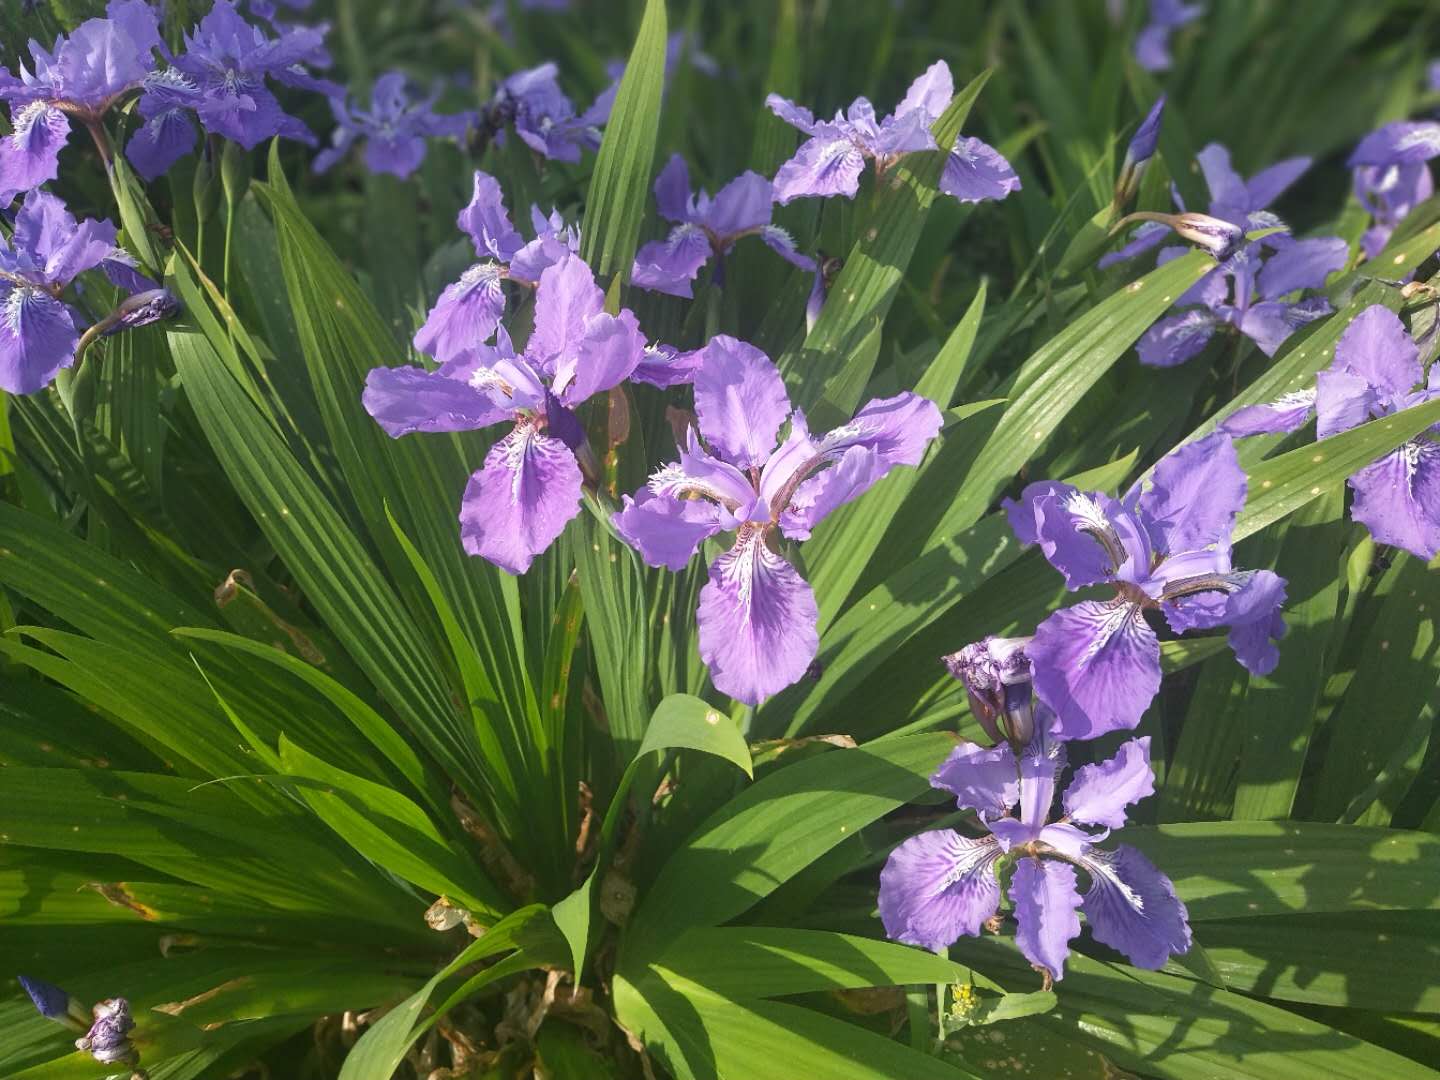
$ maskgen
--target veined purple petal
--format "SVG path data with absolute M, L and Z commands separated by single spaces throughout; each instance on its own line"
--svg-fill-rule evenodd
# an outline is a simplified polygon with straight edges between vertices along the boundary
M 777 117 L 808 135 L 813 134 L 817 125 L 813 113 L 807 108 L 796 104 L 778 94 L 770 93 L 766 99 L 766 105 Z
M 1349 248 L 1345 241 L 1336 236 L 1298 240 L 1272 255 L 1265 263 L 1259 275 L 1260 294 L 1267 299 L 1275 299 L 1296 290 L 1322 287 L 1330 273 L 1343 268 L 1348 258 Z
M 700 596 L 697 614 L 700 658 L 708 665 L 716 689 L 752 706 L 801 679 L 818 651 L 818 610 L 811 588 L 788 561 L 767 546 L 764 529 L 741 529 L 734 546 L 715 561 Z
M 526 354 L 540 371 L 554 375 L 561 364 L 575 364 L 574 355 L 586 333 L 590 318 L 603 313 L 605 295 L 595 282 L 593 272 L 583 260 L 573 254 L 547 268 L 542 274 L 536 291 L 534 330 L 526 347 Z
M 1241 331 L 1255 342 L 1267 356 L 1273 356 L 1279 348 L 1299 327 L 1331 313 L 1333 309 L 1324 296 L 1316 296 L 1294 303 L 1271 301 L 1252 304 L 1241 316 L 1238 324 Z
M 1248 197 L 1247 209 L 1252 212 L 1267 208 L 1311 167 L 1312 159 L 1308 157 L 1296 157 L 1281 161 L 1258 172 L 1245 184 Z
M 994 867 L 1001 851 L 991 837 L 972 839 L 946 828 L 922 833 L 909 839 L 893 850 L 881 872 L 878 907 L 888 938 L 935 951 L 944 949 L 962 936 L 978 936 L 985 922 L 998 912 L 1000 893 Z
M 954 95 L 953 77 L 947 63 L 943 60 L 937 60 L 913 81 L 896 110 L 896 115 L 914 112 L 924 113 L 932 123 L 944 113 Z
M 1209 342 L 1220 322 L 1215 314 L 1203 308 L 1192 308 L 1165 317 L 1155 323 L 1141 336 L 1136 347 L 1140 361 L 1148 366 L 1159 367 L 1174 367 L 1191 359 L 1200 353 Z
M 488 255 L 503 264 L 508 264 L 524 244 L 523 238 L 513 225 L 506 209 L 500 183 L 492 176 L 478 169 L 474 171 L 471 201 L 457 216 L 457 224 L 473 241 L 477 255 L 483 258 Z
M 612 520 L 623 539 L 638 551 L 647 565 L 666 568 L 678 572 L 684 569 L 705 539 L 722 531 L 719 507 L 710 501 L 659 496 L 643 489 L 634 497 L 624 496 L 622 510 L 613 515 Z
M 1286 598 L 1286 581 L 1269 570 L 1241 572 L 1241 587 L 1226 597 L 1225 621 L 1231 628 L 1228 641 L 1239 663 L 1253 675 L 1268 675 L 1279 662 L 1279 652 L 1274 642 L 1284 636 L 1286 625 L 1279 612 Z
M 965 203 L 1002 199 L 1012 192 L 1020 190 L 1021 182 L 1008 161 L 995 149 L 978 138 L 959 136 L 946 160 L 939 184 L 939 190 Z
M 692 283 L 713 254 L 710 238 L 699 225 L 687 223 L 675 226 L 665 240 L 647 242 L 637 251 L 631 274 L 631 283 L 636 287 L 689 299 L 693 297 Z
M 554 372 L 554 386 L 559 397 L 567 405 L 578 405 L 593 395 L 618 385 L 630 375 L 644 355 L 645 341 L 634 315 L 627 309 L 616 315 L 598 313 L 587 317 L 578 345 L 556 361 Z
M 1237 437 L 1265 434 L 1289 433 L 1303 427 L 1315 414 L 1316 392 L 1313 388 L 1284 394 L 1273 402 L 1248 406 L 1238 410 L 1219 425 L 1219 429 Z
M 177 107 L 163 110 L 145 118 L 128 141 L 125 152 L 127 158 L 141 176 L 149 182 L 167 172 L 174 163 L 195 148 L 196 130 L 192 113 L 188 108 Z
M 700 350 L 682 351 L 665 344 L 646 345 L 641 361 L 631 373 L 630 380 L 661 388 L 666 388 L 690 383 L 698 370 L 703 358 Z
M 1153 970 L 1162 967 L 1170 955 L 1188 952 L 1192 940 L 1186 907 L 1177 897 L 1172 883 L 1139 851 L 1123 844 L 1111 853 L 1092 848 L 1080 863 L 1091 876 L 1091 886 L 1082 898 L 1082 908 L 1095 939 L 1123 953 L 1135 966 Z
M 1316 375 L 1317 439 L 1324 439 L 1363 423 L 1382 410 L 1376 394 L 1364 376 L 1349 371 L 1323 370 Z
M 771 220 L 773 196 L 770 180 L 752 171 L 747 171 L 723 187 L 705 207 L 700 221 L 720 238 L 728 238 L 767 226 Z
M 656 494 L 683 499 L 698 496 L 712 500 L 734 514 L 754 500 L 755 492 L 748 478 L 737 467 L 709 455 L 700 444 L 692 427 L 689 432 L 689 446 L 681 452 L 680 461 L 662 467 L 651 476 L 647 487 Z
M 870 142 L 869 149 L 875 156 L 883 158 L 902 155 L 907 153 L 939 149 L 931 130 L 932 118 L 922 111 L 897 112 L 880 123 L 874 137 Z
M 973 810 L 984 820 L 989 821 L 1006 815 L 1020 798 L 1020 779 L 1018 761 L 1008 744 L 987 748 L 968 742 L 963 742 L 954 748 L 930 779 L 931 786 L 954 794 L 959 808 Z
M 417 350 L 444 362 L 454 359 L 467 349 L 483 344 L 494 333 L 505 308 L 505 296 L 502 285 L 503 269 L 496 263 L 487 261 L 473 265 L 455 282 L 445 288 L 412 342 Z
M 827 433 L 814 444 L 814 452 L 808 461 L 798 463 L 799 475 L 811 474 L 796 486 L 786 508 L 773 504 L 778 491 L 795 483 L 797 474 L 774 468 L 777 463 L 773 457 L 762 475 L 762 491 L 771 499 L 773 512 L 788 515 L 782 519 L 786 534 L 801 540 L 833 509 L 859 496 L 897 465 L 918 466 L 930 442 L 938 436 L 943 420 L 936 404 L 908 391 L 890 398 L 870 400 L 849 423 Z
M 371 137 L 367 142 L 364 154 L 364 159 L 367 170 L 374 174 L 389 174 L 401 179 L 408 178 L 423 162 L 427 149 L 425 139 L 417 134 L 391 137 Z
M 373 368 L 368 374 L 362 400 L 367 411 L 390 436 L 395 437 L 414 432 L 448 432 L 480 429 L 513 418 L 514 409 L 497 404 L 492 397 L 465 380 L 411 366 Z
M 687 222 L 693 220 L 693 201 L 688 166 L 681 154 L 673 154 L 656 179 L 654 187 L 657 209 L 662 218 L 676 223 Z
M 1086 493 L 1065 484 L 1047 481 L 1030 484 L 1023 490 L 1019 501 L 1003 501 L 1012 530 L 1022 543 L 1038 543 L 1050 563 L 1065 576 L 1067 588 L 1074 590 L 1118 577 L 1130 578 L 1149 565 L 1148 550 L 1130 516 L 1117 501 L 1101 493 Z
M 49 385 L 59 370 L 72 365 L 79 335 L 70 311 L 65 304 L 39 289 L 0 281 L 0 390 L 13 394 L 32 394 Z
M 13 132 L 0 139 L 0 206 L 7 206 L 16 195 L 33 189 L 58 176 L 58 158 L 69 137 L 69 123 L 64 113 L 43 101 L 35 101 L 12 113 Z
M 1114 756 L 1104 762 L 1085 765 L 1076 770 L 1063 798 L 1063 805 L 1067 816 L 1082 823 L 1118 829 L 1126 824 L 1125 808 L 1154 794 L 1154 777 L 1150 763 L 1150 738 L 1146 736 L 1122 743 Z
M 775 175 L 773 186 L 775 201 L 783 205 L 801 197 L 826 197 L 841 195 L 853 199 L 858 191 L 859 178 L 865 167 L 865 155 L 846 135 L 833 125 L 821 124 L 816 126 L 817 133 L 801 145 L 794 156 L 782 165 Z
M 1348 166 L 1405 164 L 1426 161 L 1440 154 L 1440 121 L 1397 121 L 1385 125 L 1365 137 L 1348 159 Z
M 1366 308 L 1347 326 L 1336 345 L 1332 370 L 1344 370 L 1363 377 L 1381 396 L 1381 400 L 1397 398 L 1410 392 L 1424 377 L 1417 346 L 1406 331 L 1398 316 L 1387 308 L 1377 304 Z
M 1045 725 L 1041 724 L 1018 756 L 1021 780 L 1020 819 L 1033 836 L 1038 836 L 1050 817 L 1054 802 L 1057 779 L 1068 761 L 1065 743 L 1054 737 Z
M 567 523 L 579 512 L 583 476 L 573 453 L 562 441 L 539 432 L 533 423 L 523 422 L 490 449 L 482 469 L 471 477 L 464 494 L 460 511 L 461 537 L 466 552 L 482 557 L 514 575 L 526 572 L 534 559 L 559 537 Z
M 1155 466 L 1151 486 L 1138 498 L 1155 551 L 1164 557 L 1215 546 L 1228 547 L 1236 515 L 1244 506 L 1248 484 L 1230 435 L 1217 432 L 1172 451 Z
M 1053 613 L 1040 623 L 1030 647 L 1036 693 L 1057 715 L 1052 731 L 1061 739 L 1091 738 L 1108 731 L 1134 728 L 1156 695 L 1161 681 L 1158 640 L 1138 608 L 1127 603 L 1087 601 Z
M 783 380 L 770 360 L 759 348 L 727 335 L 715 335 L 703 349 L 704 357 L 693 382 L 695 405 L 701 434 L 728 461 L 743 468 L 763 466 L 776 447 L 779 430 L 791 411 Z
M 1244 179 L 1232 168 L 1230 151 L 1220 143 L 1210 143 L 1196 154 L 1196 160 L 1206 181 L 1212 203 L 1248 212 L 1251 208 L 1249 196 Z
M 1081 927 L 1077 911 L 1082 903 L 1073 866 L 1055 860 L 1025 857 L 1016 862 L 1009 893 L 1017 918 L 1016 945 L 1033 966 L 1048 973 L 1051 979 L 1058 982 L 1063 976 L 1064 964 L 1069 954 L 1069 941 L 1080 935 Z
M 1131 234 L 1131 238 L 1126 244 L 1116 251 L 1105 254 L 1097 263 L 1097 267 L 1102 270 L 1123 261 L 1128 261 L 1160 245 L 1170 233 L 1168 227 L 1158 222 L 1144 222 Z
M 1422 438 L 1409 442 L 1351 476 L 1348 483 L 1355 493 L 1351 516 L 1366 527 L 1377 542 L 1395 545 L 1425 560 L 1433 559 L 1440 550 L 1440 447 Z
M 813 273 L 817 271 L 816 259 L 799 251 L 794 239 L 788 231 L 776 225 L 768 225 L 761 229 L 759 235 L 766 244 L 788 262 L 799 268 Z

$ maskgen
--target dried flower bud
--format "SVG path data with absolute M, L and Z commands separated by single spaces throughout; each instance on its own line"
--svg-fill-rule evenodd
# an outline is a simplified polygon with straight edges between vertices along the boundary
M 424 918 L 430 929 L 440 932 L 446 932 L 464 923 L 470 914 L 466 909 L 456 906 L 447 897 L 441 896 L 425 912 Z
M 76 1048 L 90 1053 L 97 1062 L 104 1064 L 124 1063 L 133 1064 L 138 1060 L 138 1055 L 128 1038 L 135 1025 L 126 998 L 111 998 L 97 1003 L 92 1010 L 93 1022 L 87 1034 L 75 1043 Z
M 113 321 L 104 332 L 108 335 L 127 329 L 133 329 L 172 317 L 180 311 L 181 305 L 177 297 L 167 289 L 157 288 L 133 294 L 120 303 L 111 317 Z
M 951 674 L 964 684 L 973 714 L 991 739 L 997 742 L 1004 740 L 1021 747 L 1033 736 L 1034 726 L 1030 662 L 1024 650 L 1032 639 L 989 637 L 942 658 Z

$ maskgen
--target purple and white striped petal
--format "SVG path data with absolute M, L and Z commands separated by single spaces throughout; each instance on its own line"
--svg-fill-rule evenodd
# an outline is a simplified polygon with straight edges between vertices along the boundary
M 975 137 L 958 136 L 946 160 L 939 184 L 939 191 L 951 196 L 963 203 L 973 203 L 988 200 L 998 200 L 1021 188 L 1021 182 L 1010 164 L 995 148 Z
M 951 829 L 928 831 L 908 839 L 891 852 L 881 872 L 878 907 L 888 938 L 939 952 L 963 936 L 978 936 L 985 923 L 998 912 L 1000 892 L 994 866 L 1001 853 L 993 838 L 970 839 Z
M 815 132 L 776 173 L 773 186 L 775 201 L 783 205 L 801 197 L 828 197 L 839 195 L 854 199 L 858 189 L 860 176 L 865 166 L 865 155 L 841 129 L 832 124 L 822 123 L 815 126 Z
M 637 251 L 631 273 L 631 283 L 636 287 L 688 299 L 693 297 L 693 282 L 712 256 L 713 250 L 709 235 L 698 224 L 684 223 L 674 227 L 665 240 L 647 242 Z
M 1111 853 L 1092 848 L 1079 862 L 1091 877 L 1091 886 L 1083 896 L 1081 906 L 1095 939 L 1121 952 L 1137 967 L 1153 970 L 1161 968 L 1170 956 L 1187 952 L 1192 940 L 1186 907 L 1176 895 L 1173 884 L 1139 851 L 1123 844 Z
M 465 380 L 411 366 L 373 368 L 368 374 L 362 400 L 367 411 L 392 438 L 415 432 L 447 432 L 477 430 L 513 417 L 514 409 L 498 404 L 490 395 Z
M 0 207 L 8 206 L 14 197 L 57 177 L 59 154 L 67 142 L 70 130 L 68 120 L 62 111 L 44 101 L 33 101 L 12 114 L 13 131 L 0 139 Z
M 1272 402 L 1248 406 L 1238 410 L 1219 425 L 1219 429 L 1237 437 L 1250 436 L 1260 434 L 1276 434 L 1293 432 L 1306 424 L 1315 415 L 1316 393 L 1315 389 L 1305 389 L 1284 395 Z
M 1035 692 L 1056 714 L 1052 732 L 1060 739 L 1091 738 L 1112 730 L 1134 729 L 1158 692 L 1161 680 L 1159 642 L 1138 607 L 1127 603 L 1087 601 L 1052 613 L 1038 627 L 1028 651 L 1033 663 Z
M 1145 331 L 1135 346 L 1141 363 L 1155 367 L 1174 367 L 1187 361 L 1199 354 L 1210 340 L 1221 321 L 1214 313 L 1204 308 L 1191 308 L 1162 318 Z
M 422 326 L 414 336 L 413 343 L 417 350 L 442 362 L 453 360 L 466 350 L 485 343 L 494 333 L 504 312 L 506 300 L 502 284 L 504 270 L 498 263 L 487 261 L 473 265 L 455 282 L 445 288 Z
M 1397 546 L 1424 560 L 1430 560 L 1440 553 L 1440 446 L 1423 438 L 1409 442 L 1350 477 L 1349 485 L 1355 493 L 1351 516 L 1366 527 L 1377 542 Z
M 733 547 L 714 562 L 707 582 L 701 591 L 697 614 L 700 658 L 710 667 L 711 680 L 719 691 L 753 706 L 803 678 L 818 650 L 818 610 L 812 589 L 785 558 L 769 549 L 763 528 L 742 528 Z
M 50 384 L 59 370 L 72 365 L 79 336 L 72 314 L 67 306 L 41 289 L 0 281 L 0 390 L 19 395 L 36 393 Z
M 512 574 L 524 574 L 534 559 L 559 537 L 568 522 L 579 513 L 583 477 L 573 452 L 561 440 L 542 433 L 533 422 L 519 422 L 513 431 L 491 447 L 482 469 L 472 476 L 463 495 L 460 517 L 462 543 L 467 552 L 484 558 Z

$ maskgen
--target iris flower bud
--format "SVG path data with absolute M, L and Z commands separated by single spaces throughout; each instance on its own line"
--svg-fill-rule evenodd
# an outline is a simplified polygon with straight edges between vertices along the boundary
M 1183 239 L 1210 254 L 1219 262 L 1224 262 L 1240 249 L 1245 239 L 1245 229 L 1222 219 L 1194 212 L 1173 214 L 1143 211 L 1131 214 L 1117 222 L 1111 229 L 1112 235 L 1135 221 L 1155 221 L 1167 226 Z
M 1137 194 L 1145 168 L 1157 149 L 1166 96 L 1160 95 L 1136 131 L 1127 149 L 1123 164 L 1114 190 L 1114 206 L 1117 212 L 1131 203 Z
M 84 1008 L 63 989 L 47 982 L 22 975 L 17 979 L 30 997 L 38 1012 L 44 1017 L 77 1030 L 85 1030 L 91 1020 Z
M 1034 734 L 1034 722 L 1030 662 L 1025 650 L 1031 639 L 988 637 L 942 658 L 949 672 L 964 684 L 973 715 L 993 741 L 1005 740 L 1016 746 L 1024 746 Z

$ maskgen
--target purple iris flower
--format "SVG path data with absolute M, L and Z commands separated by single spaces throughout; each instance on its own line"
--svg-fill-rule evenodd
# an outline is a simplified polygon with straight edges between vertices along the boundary
M 314 146 L 316 138 L 300 120 L 284 112 L 269 85 L 270 81 L 334 96 L 344 92 L 337 85 L 310 74 L 309 67 L 327 67 L 331 59 L 324 47 L 325 27 L 286 27 L 273 36 L 243 19 L 232 0 L 215 0 L 213 8 L 185 38 L 185 51 L 174 58 L 172 66 L 147 76 L 137 110 L 144 121 L 127 144 L 126 155 L 141 175 L 153 180 L 195 147 L 194 116 L 205 130 L 236 142 L 248 150 L 277 135 Z
M 1099 584 L 1113 585 L 1116 597 L 1107 601 L 1086 601 L 1050 614 L 1038 627 L 1026 651 L 1034 666 L 1035 692 L 1055 714 L 1054 734 L 1062 739 L 1087 738 L 1113 730 L 1135 727 L 1157 692 L 1161 681 L 1159 640 L 1145 619 L 1146 611 L 1159 611 L 1174 632 L 1229 626 L 1229 643 L 1241 665 L 1254 674 L 1268 674 L 1279 660 L 1274 640 L 1285 632 L 1279 609 L 1285 597 L 1285 581 L 1269 570 L 1236 571 L 1231 564 L 1231 532 L 1248 486 L 1230 435 L 1218 432 L 1173 451 L 1156 465 L 1151 485 L 1143 491 L 1138 483 L 1121 500 L 1054 482 L 1030 483 L 1017 501 L 1005 500 L 1011 526 L 1021 543 L 1038 544 L 1072 591 Z
M 1336 237 L 1296 240 L 1287 233 L 1277 233 L 1250 243 L 1243 242 L 1243 231 L 1285 225 L 1266 208 L 1308 169 L 1311 159 L 1299 157 L 1283 161 L 1245 180 L 1232 168 L 1228 149 L 1211 143 L 1196 156 L 1212 197 L 1206 217 L 1238 230 L 1235 242 L 1213 252 L 1222 263 L 1177 299 L 1178 311 L 1161 319 L 1143 335 L 1137 347 L 1142 362 L 1152 366 L 1175 366 L 1196 356 L 1219 328 L 1229 325 L 1253 340 L 1269 356 L 1299 327 L 1334 310 L 1323 297 L 1290 301 L 1291 293 L 1323 285 L 1328 274 L 1342 267 L 1348 258 L 1348 244 Z M 1150 222 L 1142 225 L 1128 245 L 1098 261 L 1102 269 L 1158 246 L 1168 233 L 1165 224 Z M 1160 263 L 1184 254 L 1184 247 L 1163 248 Z M 1175 222 L 1199 217 L 1183 213 Z
M 1138 967 L 1158 970 L 1172 954 L 1184 954 L 1192 944 L 1187 911 L 1170 882 L 1140 851 L 1125 845 L 1103 851 L 1097 844 L 1126 823 L 1125 808 L 1155 793 L 1147 737 L 1128 740 L 1109 760 L 1076 768 L 1061 801 L 1063 816 L 1052 820 L 1057 779 L 1066 765 L 1066 748 L 1040 722 L 1032 741 L 1019 752 L 1004 744 L 988 749 L 967 742 L 957 746 L 931 778 L 932 786 L 955 795 L 960 808 L 975 811 L 984 834 L 976 838 L 952 829 L 937 829 L 909 838 L 891 853 L 881 873 L 878 907 L 888 937 L 939 952 L 963 936 L 976 936 L 1000 911 L 1000 868 L 1011 868 L 1009 895 L 1017 923 L 1016 945 L 1049 982 L 1061 980 L 1070 942 L 1082 932 L 1077 910 L 1084 913 L 1094 939 L 1119 951 Z M 1090 879 L 1087 890 L 1080 892 L 1077 868 Z M 1045 721 L 1043 705 L 1036 716 Z
M 692 282 L 711 258 L 722 258 L 741 237 L 758 234 L 770 247 L 795 266 L 815 274 L 818 268 L 816 260 L 798 251 L 788 231 L 771 224 L 773 198 L 771 182 L 749 170 L 725 186 L 712 199 L 704 189 L 693 194 L 687 165 L 680 155 L 673 155 L 658 177 L 654 189 L 659 213 L 665 220 L 676 223 L 666 239 L 647 243 L 637 252 L 631 277 L 635 286 L 676 296 L 692 298 Z
M 59 198 L 43 190 L 29 191 L 16 214 L 13 231 L 8 241 L 0 237 L 0 390 L 15 394 L 34 394 L 50 384 L 59 370 L 73 364 L 81 335 L 82 317 L 62 299 L 66 287 L 82 272 L 101 267 L 120 287 L 153 289 L 156 284 L 134 271 L 131 256 L 116 247 L 116 227 L 109 222 L 87 218 L 78 224 Z
M 545 159 L 574 163 L 580 161 L 582 149 L 598 149 L 601 129 L 608 119 L 619 84 L 611 83 L 585 112 L 577 115 L 573 101 L 560 89 L 557 64 L 548 62 L 537 67 L 518 72 L 504 79 L 483 112 L 490 130 L 499 133 L 512 125 L 519 138 Z
M 566 225 L 556 210 L 548 218 L 532 205 L 531 215 L 535 238 L 527 242 L 511 223 L 497 179 L 482 171 L 475 170 L 471 202 L 457 216 L 458 225 L 472 238 L 479 261 L 466 270 L 458 280 L 445 288 L 414 338 L 415 349 L 444 363 L 456 359 L 472 347 L 489 339 L 503 314 L 506 302 L 502 284 L 506 279 L 532 288 L 538 284 L 545 269 L 579 250 L 579 230 Z
M 1427 384 L 1418 349 L 1396 314 L 1379 304 L 1360 312 L 1338 340 L 1331 366 L 1317 375 L 1315 388 L 1286 395 L 1274 402 L 1240 409 L 1220 426 L 1226 431 L 1239 436 L 1294 431 L 1318 416 L 1317 437 L 1322 440 L 1373 418 L 1389 415 L 1440 396 L 1440 364 L 1432 368 Z M 1368 529 L 1377 542 L 1397 546 L 1427 561 L 1440 554 L 1440 445 L 1423 433 L 1351 476 L 1348 482 L 1355 494 L 1351 515 Z
M 1313 159 L 1306 157 L 1289 158 L 1257 173 L 1247 181 L 1233 170 L 1228 149 L 1217 143 L 1211 143 L 1197 154 L 1197 161 L 1206 180 L 1210 195 L 1208 215 L 1247 231 L 1285 225 L 1278 217 L 1267 208 L 1308 169 Z M 1166 234 L 1166 225 L 1148 221 L 1137 229 L 1130 242 L 1119 250 L 1103 257 L 1098 264 L 1101 269 L 1138 256 L 1160 245 Z M 1171 192 L 1178 208 L 1182 213 L 1186 209 L 1177 192 Z
M 777 116 L 809 137 L 777 172 L 774 181 L 776 201 L 783 205 L 801 197 L 855 196 L 867 160 L 873 161 L 879 175 L 908 152 L 939 149 L 930 130 L 954 97 L 953 77 L 945 61 L 938 61 L 913 82 L 896 110 L 881 121 L 869 100 L 860 97 L 829 121 L 817 121 L 810 110 L 773 93 L 767 97 L 767 105 Z M 1004 157 L 980 139 L 960 136 L 950 150 L 938 189 L 964 202 L 1000 199 L 1020 188 L 1020 181 Z
M 1143 364 L 1159 367 L 1175 367 L 1199 354 L 1217 331 L 1229 327 L 1251 339 L 1268 356 L 1273 356 L 1286 339 L 1300 327 L 1334 311 L 1323 295 L 1292 301 L 1293 292 L 1322 287 L 1330 273 L 1343 267 L 1350 251 L 1345 241 L 1335 236 L 1297 240 L 1279 233 L 1241 247 L 1178 299 L 1175 312 L 1154 323 L 1137 342 L 1137 353 Z M 1184 249 L 1172 248 L 1161 252 L 1162 263 L 1181 254 Z
M 20 66 L 18 77 L 0 66 L 0 98 L 9 104 L 12 133 L 0 139 L 0 206 L 8 205 L 14 197 L 58 176 L 58 155 L 68 139 L 71 118 L 93 127 L 120 97 L 139 86 L 154 65 L 152 51 L 160 45 L 158 12 L 143 0 L 111 0 L 105 17 L 86 20 L 67 37 L 59 37 L 49 52 L 33 40 L 29 44 L 33 70 Z
M 326 171 L 344 156 L 358 140 L 366 140 L 364 159 L 367 170 L 373 173 L 387 173 L 402 179 L 411 175 L 422 163 L 426 153 L 426 138 L 463 138 L 477 120 L 473 111 L 443 116 L 432 111 L 441 91 L 438 86 L 427 98 L 417 100 L 409 94 L 405 73 L 393 71 L 380 76 L 373 85 L 370 110 L 366 112 L 344 100 L 332 98 L 330 103 L 337 125 L 332 137 L 331 146 L 317 155 L 312 168 L 318 173 Z
M 718 690 L 752 705 L 799 680 L 818 652 L 817 608 L 812 589 L 777 549 L 782 536 L 802 541 L 828 512 L 862 494 L 896 465 L 917 465 L 942 424 L 937 405 L 910 392 L 868 402 L 849 423 L 812 439 L 802 411 L 792 409 L 780 374 L 763 351 L 732 337 L 719 334 L 708 343 L 693 384 L 699 434 L 693 429 L 678 462 L 663 466 L 634 498 L 627 496 L 614 521 L 619 533 L 652 566 L 682 571 L 706 538 L 734 529 L 735 542 L 712 565 L 698 604 L 699 651 Z M 788 419 L 789 431 L 783 442 L 778 436 Z
M 1159 72 L 1169 70 L 1173 62 L 1169 49 L 1169 39 L 1173 32 L 1203 15 L 1205 11 L 1204 3 L 1185 3 L 1181 0 L 1150 0 L 1148 24 L 1137 35 L 1134 52 L 1137 61 L 1146 71 Z
M 1374 258 L 1385 246 L 1394 230 L 1415 207 L 1434 193 L 1433 179 L 1426 161 L 1440 154 L 1440 123 L 1432 121 L 1400 121 L 1385 125 L 1362 140 L 1347 162 L 1352 168 L 1354 194 L 1376 223 L 1362 237 L 1362 247 L 1367 258 Z
M 495 443 L 465 489 L 459 516 L 464 548 L 514 574 L 524 573 L 578 512 L 583 478 L 577 455 L 584 443 L 583 430 L 571 410 L 593 395 L 622 383 L 642 360 L 645 343 L 633 313 L 623 309 L 617 316 L 604 313 L 604 296 L 588 266 L 577 255 L 566 255 L 540 273 L 535 305 L 535 324 L 523 354 L 517 355 L 502 328 L 493 347 L 476 342 L 431 372 L 417 367 L 375 368 L 368 374 L 363 405 L 392 438 L 415 431 L 438 432 L 474 430 L 506 422 L 514 423 L 510 433 Z

